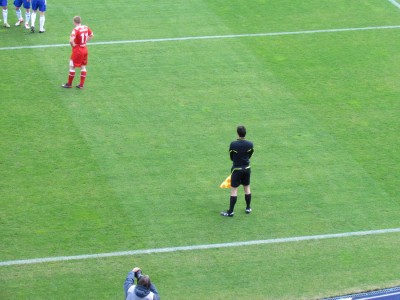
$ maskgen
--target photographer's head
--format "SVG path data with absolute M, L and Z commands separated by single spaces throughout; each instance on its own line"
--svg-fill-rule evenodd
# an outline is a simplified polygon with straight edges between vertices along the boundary
M 149 289 L 151 285 L 151 281 L 148 275 L 142 275 L 139 280 L 138 283 L 139 286 L 144 286 L 145 288 Z

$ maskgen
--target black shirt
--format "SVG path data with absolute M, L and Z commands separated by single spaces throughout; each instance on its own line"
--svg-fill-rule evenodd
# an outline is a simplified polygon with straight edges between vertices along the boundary
M 231 142 L 229 150 L 230 153 L 230 157 L 233 162 L 233 167 L 246 167 L 250 165 L 250 159 L 254 151 L 253 144 L 251 141 L 248 141 L 243 138 L 240 138 L 235 141 Z

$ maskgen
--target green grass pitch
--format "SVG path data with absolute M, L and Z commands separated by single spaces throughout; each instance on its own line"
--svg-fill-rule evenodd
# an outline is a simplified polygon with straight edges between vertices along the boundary
M 2 73 L 0 83 L 0 261 L 246 241 L 392 228 L 400 228 L 400 84 L 399 28 L 383 29 L 378 27 L 400 25 L 400 10 L 387 0 L 304 0 L 267 0 L 115 1 L 105 3 L 73 0 L 66 3 L 48 2 L 45 34 L 32 34 L 23 28 L 0 28 L 0 57 Z M 382 235 L 267 245 L 249 246 L 0 267 L 0 299 L 123 299 L 122 285 L 128 270 L 137 265 L 152 277 L 163 299 L 314 299 L 400 284 L 400 241 L 398 232 Z M 235 218 L 221 218 L 218 213 L 228 207 L 229 192 L 218 188 L 231 168 L 227 149 L 240 123 L 248 127 L 248 138 L 256 144 L 252 167 L 253 214 L 245 215 L 243 194 L 240 190 Z M 70 49 L 67 45 L 74 15 L 81 15 L 84 23 L 91 27 L 95 35 L 89 48 L 88 76 L 84 90 L 59 88 L 67 80 Z M 168 38 L 218 36 L 245 35 L 233 38 L 162 40 Z M 375 27 L 376 29 L 311 33 L 305 31 Z M 9 24 L 17 22 L 11 1 L 9 1 Z M 138 43 L 94 44 L 100 42 L 150 40 Z M 269 36 L 245 36 L 249 34 L 299 32 Z M 66 46 L 34 48 L 24 46 L 59 45 Z

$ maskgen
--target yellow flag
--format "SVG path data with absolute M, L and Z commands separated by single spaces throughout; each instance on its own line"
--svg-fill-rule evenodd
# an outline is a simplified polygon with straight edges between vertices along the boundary
M 230 188 L 231 186 L 231 175 L 230 175 L 221 183 L 220 188 Z

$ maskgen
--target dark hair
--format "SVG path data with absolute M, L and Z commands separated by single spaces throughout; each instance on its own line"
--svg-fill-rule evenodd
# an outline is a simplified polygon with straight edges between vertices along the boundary
M 237 132 L 238 136 L 243 138 L 244 137 L 246 136 L 246 130 L 245 126 L 242 125 L 237 127 Z
M 138 285 L 143 286 L 148 289 L 150 288 L 151 284 L 151 283 L 150 279 L 148 275 L 144 275 L 142 276 L 141 276 L 138 282 Z

